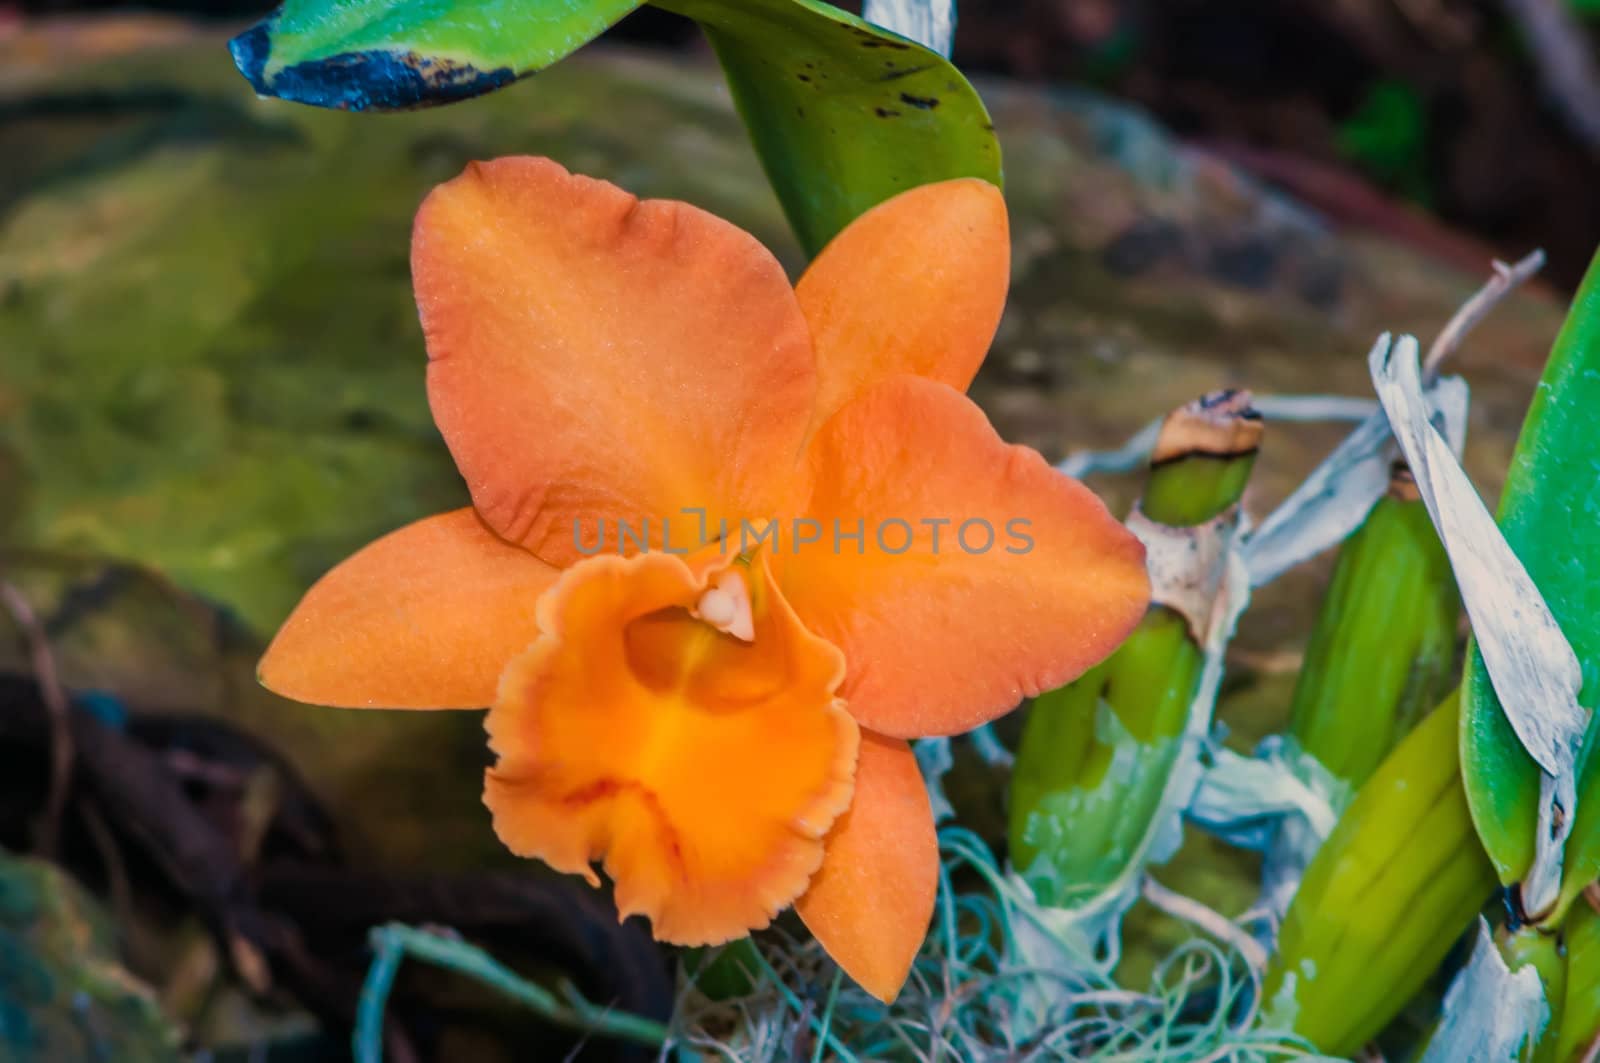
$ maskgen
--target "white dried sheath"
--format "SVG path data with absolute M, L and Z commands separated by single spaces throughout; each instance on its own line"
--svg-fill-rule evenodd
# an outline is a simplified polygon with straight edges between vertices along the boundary
M 1433 425 L 1423 396 L 1416 340 L 1408 335 L 1391 345 L 1388 335 L 1381 336 L 1368 358 L 1376 391 L 1450 559 L 1495 693 L 1521 743 L 1547 775 L 1571 778 L 1588 721 L 1588 712 L 1576 700 L 1582 681 L 1580 664 L 1533 580 L 1510 547 L 1444 438 Z

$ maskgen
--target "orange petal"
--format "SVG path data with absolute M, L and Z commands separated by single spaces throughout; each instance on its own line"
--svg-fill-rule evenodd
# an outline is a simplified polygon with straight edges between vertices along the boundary
M 1143 616 L 1149 595 L 1142 546 L 1085 487 L 1052 469 L 1033 449 L 1003 444 L 976 405 L 949 387 L 916 377 L 899 377 L 880 385 L 842 410 L 819 431 L 810 453 L 816 485 L 809 516 L 826 531 L 817 545 L 789 546 L 772 562 L 779 582 L 805 626 L 843 648 L 849 667 L 842 693 L 862 726 L 901 737 L 963 732 L 1010 710 L 1020 699 L 1068 682 L 1108 655 Z M 857 531 L 865 531 L 861 544 L 834 533 Z
M 502 670 L 537 639 L 536 602 L 560 575 L 557 570 L 490 532 L 470 507 L 421 520 L 376 541 L 334 568 L 312 587 L 277 634 L 258 667 L 258 677 L 270 690 L 295 700 L 342 707 L 429 708 L 480 708 L 492 702 Z
M 550 160 L 519 157 L 474 165 L 430 194 L 417 215 L 411 254 L 416 294 L 430 358 L 428 381 L 433 414 L 467 482 L 477 509 L 498 533 L 560 566 L 579 559 L 577 522 L 586 545 L 620 521 L 693 521 L 679 514 L 684 507 L 706 508 L 714 520 L 774 512 L 791 498 L 791 473 L 815 396 L 814 360 L 804 319 L 780 265 L 751 235 L 689 204 L 639 200 L 608 183 L 570 174 Z
M 897 997 L 930 925 L 938 879 L 938 847 L 930 802 L 914 755 L 906 741 L 862 731 L 855 794 L 850 807 L 828 835 L 823 865 L 794 906 L 806 925 L 845 972 L 885 1004 Z
M 688 611 L 721 572 L 698 576 L 676 556 L 648 553 L 630 557 L 598 556 L 571 568 L 542 606 L 543 638 L 508 670 L 486 724 L 499 762 L 487 774 L 485 798 L 501 840 L 513 851 L 596 881 L 589 864 L 603 857 L 620 912 L 650 917 L 657 938 L 684 944 L 715 944 L 764 926 L 800 893 L 821 862 L 825 832 L 849 803 L 858 739 L 855 725 L 834 694 L 844 669 L 838 649 L 805 631 L 768 581 L 763 565 L 737 563 L 753 603 L 754 639 L 745 643 L 692 618 Z
M 965 391 L 983 361 L 1000 319 L 1008 286 L 1009 237 L 1006 207 L 998 188 L 980 179 L 960 179 L 917 187 L 882 203 L 856 219 L 827 246 L 802 277 L 796 289 L 817 353 L 819 395 L 817 424 L 871 385 L 900 373 L 927 377 Z

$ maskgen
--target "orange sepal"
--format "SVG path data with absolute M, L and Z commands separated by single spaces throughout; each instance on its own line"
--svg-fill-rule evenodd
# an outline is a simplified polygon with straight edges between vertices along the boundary
M 843 649 L 850 668 L 841 692 L 862 726 L 904 738 L 966 731 L 1012 709 L 1022 698 L 1065 684 L 1110 654 L 1144 615 L 1149 593 L 1142 546 L 1086 487 L 1051 468 L 1033 449 L 1002 443 L 976 404 L 947 386 L 916 377 L 899 377 L 880 385 L 843 409 L 819 431 L 809 452 L 816 489 L 807 515 L 825 529 L 865 527 L 865 540 L 792 551 L 775 560 L 777 579 L 804 624 Z
M 855 794 L 850 807 L 827 836 L 824 863 L 794 907 L 809 929 L 845 972 L 874 996 L 888 1004 L 899 994 L 931 922 L 937 889 L 938 848 L 932 810 L 914 753 L 905 741 L 863 730 L 857 764 Z
M 493 700 L 501 671 L 537 639 L 536 602 L 560 573 L 528 552 L 495 536 L 469 507 L 418 521 L 374 542 L 334 568 L 312 587 L 279 631 L 258 666 L 258 680 L 280 695 L 309 703 L 345 707 L 407 708 L 483 708 Z
M 985 357 L 1001 317 L 1008 285 L 1010 248 L 1007 211 L 1000 191 L 987 181 L 966 178 L 919 186 L 885 201 L 860 216 L 829 243 L 795 286 L 816 347 L 818 374 L 817 424 L 864 390 L 894 375 L 909 374 L 930 378 L 965 391 Z
M 858 737 L 854 722 L 834 696 L 844 665 L 837 649 L 805 631 L 767 579 L 760 562 L 735 564 L 746 578 L 754 608 L 754 641 L 742 642 L 691 617 L 688 610 L 721 570 L 697 571 L 676 556 L 648 552 L 632 557 L 598 556 L 571 568 L 542 604 L 540 641 L 508 669 L 486 723 L 498 762 L 487 774 L 485 798 L 501 840 L 513 851 L 596 881 L 590 863 L 602 858 L 621 913 L 647 915 L 658 939 L 684 944 L 716 944 L 764 926 L 800 893 L 823 859 L 823 837 L 850 800 Z
M 431 193 L 417 214 L 412 245 L 413 282 L 429 355 L 428 390 L 434 417 L 484 518 L 498 533 L 562 567 L 580 558 L 577 526 L 586 545 L 618 521 L 656 526 L 651 541 L 660 550 L 658 521 L 671 517 L 677 534 L 694 524 L 680 509 L 703 508 L 710 520 L 776 512 L 793 502 L 795 463 L 814 403 L 815 369 L 808 329 L 781 266 L 757 240 L 729 223 L 684 203 L 640 200 L 608 183 L 571 174 L 547 159 L 513 157 L 475 164 Z

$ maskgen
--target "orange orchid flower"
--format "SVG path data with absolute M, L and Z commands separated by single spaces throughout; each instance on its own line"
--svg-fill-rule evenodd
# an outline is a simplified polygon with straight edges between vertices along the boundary
M 1091 493 L 1025 448 L 1005 445 L 965 394 L 1000 320 L 1009 267 L 1008 223 L 1000 193 L 979 179 L 917 187 L 869 211 L 838 236 L 792 288 L 775 258 L 745 231 L 684 203 L 643 200 L 539 158 L 509 158 L 473 166 L 429 195 L 415 222 L 412 259 L 434 417 L 470 489 L 473 507 L 422 520 L 368 546 L 317 582 L 278 634 L 260 665 L 261 681 L 284 696 L 323 705 L 425 709 L 484 707 L 496 763 L 487 773 L 484 802 L 509 849 L 598 883 L 591 864 L 602 860 L 621 913 L 646 915 L 660 940 L 707 945 L 743 936 L 791 905 L 849 975 L 886 1002 L 899 992 L 931 919 L 939 860 L 930 805 L 907 738 L 963 732 L 1075 677 L 1109 654 L 1142 616 L 1149 597 L 1141 547 Z M 606 527 L 634 529 L 601 552 Z M 658 532 L 642 551 L 638 531 L 653 522 Z

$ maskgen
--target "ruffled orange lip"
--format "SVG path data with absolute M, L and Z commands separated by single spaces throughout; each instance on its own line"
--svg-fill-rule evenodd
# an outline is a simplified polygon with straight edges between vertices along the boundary
M 603 860 L 622 914 L 645 914 L 661 939 L 684 944 L 719 943 L 765 925 L 800 894 L 823 859 L 823 836 L 850 801 L 857 745 L 856 726 L 834 695 L 844 670 L 838 650 L 805 631 L 767 578 L 764 563 L 735 563 L 696 576 L 682 559 L 659 553 L 597 558 L 573 566 L 541 604 L 541 637 L 508 668 L 486 722 L 498 761 L 488 774 L 485 798 L 500 837 L 512 850 L 595 880 L 591 862 Z M 716 629 L 689 613 L 720 574 L 737 567 L 750 584 L 755 634 L 748 643 Z

